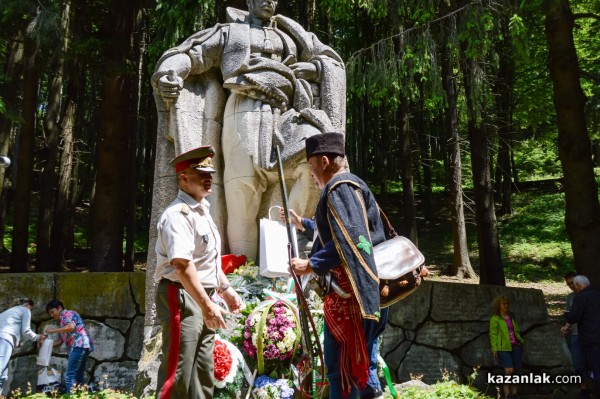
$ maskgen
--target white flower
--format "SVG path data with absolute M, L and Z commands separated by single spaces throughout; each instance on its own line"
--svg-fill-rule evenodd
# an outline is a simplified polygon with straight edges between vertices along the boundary
M 286 353 L 292 350 L 296 339 L 296 335 L 294 330 L 291 328 L 289 328 L 285 331 L 283 339 L 281 341 L 277 342 L 276 346 L 279 351 L 283 353 Z

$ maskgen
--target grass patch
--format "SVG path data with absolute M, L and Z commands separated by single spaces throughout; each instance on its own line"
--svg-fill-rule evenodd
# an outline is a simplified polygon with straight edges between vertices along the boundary
M 564 214 L 565 202 L 563 193 L 520 192 L 514 194 L 513 199 L 514 214 L 499 218 L 500 241 L 504 259 L 506 278 L 518 281 L 561 281 L 565 272 L 574 269 L 573 257 L 570 242 L 564 224 Z
M 22 392 L 18 389 L 11 393 L 10 397 L 14 399 L 37 399 L 58 398 L 81 399 L 136 399 L 136 396 L 130 393 L 118 391 L 111 389 L 106 389 L 96 392 L 89 392 L 86 386 L 82 388 L 74 388 L 70 395 L 64 394 L 62 395 L 55 392 L 43 393 L 34 393 L 31 388 L 26 392 Z M 143 398 L 146 399 L 154 399 L 154 395 Z
M 493 397 L 485 394 L 472 387 L 470 384 L 461 384 L 451 379 L 449 375 L 445 375 L 441 381 L 429 386 L 419 384 L 420 380 L 414 380 L 405 385 L 403 384 L 397 388 L 399 395 L 402 399 L 434 399 L 438 398 L 451 399 L 493 399 Z M 384 394 L 384 399 L 393 399 L 393 397 L 386 386 Z M 470 377 L 471 382 L 475 378 L 477 373 L 475 371 Z

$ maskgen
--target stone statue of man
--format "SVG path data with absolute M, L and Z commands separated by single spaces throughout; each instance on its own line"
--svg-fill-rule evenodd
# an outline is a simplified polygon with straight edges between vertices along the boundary
M 304 156 L 304 140 L 313 135 L 333 131 L 345 131 L 345 66 L 338 54 L 293 20 L 275 13 L 277 0 L 247 0 L 249 12 L 227 8 L 227 22 L 195 34 L 176 47 L 165 52 L 158 62 L 152 81 L 159 112 L 159 129 L 174 142 L 174 156 L 205 143 L 212 143 L 224 165 L 216 165 L 217 173 L 213 184 L 224 187 L 225 213 L 222 198 L 217 194 L 212 201 L 211 211 L 216 213 L 215 222 L 227 220 L 226 235 L 230 252 L 256 259 L 258 244 L 258 218 L 264 216 L 271 205 L 281 204 L 274 146 L 279 145 L 283 159 L 290 206 L 300 214 L 312 215 L 317 196 Z

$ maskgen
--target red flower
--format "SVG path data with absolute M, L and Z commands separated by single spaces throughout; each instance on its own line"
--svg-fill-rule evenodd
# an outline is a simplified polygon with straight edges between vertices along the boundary
M 232 363 L 232 355 L 229 349 L 225 343 L 217 339 L 215 343 L 213 355 L 214 365 L 214 376 L 217 381 L 223 381 L 231 371 Z

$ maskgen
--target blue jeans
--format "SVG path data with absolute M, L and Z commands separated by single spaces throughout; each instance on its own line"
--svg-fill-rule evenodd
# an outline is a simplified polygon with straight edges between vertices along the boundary
M 384 330 L 387 323 L 389 308 L 381 309 L 381 316 L 379 322 L 371 320 L 363 320 L 363 327 L 369 353 L 370 362 L 369 371 L 369 377 L 366 388 L 360 392 L 354 387 L 348 399 L 365 398 L 373 398 L 378 397 L 381 393 L 381 385 L 377 373 L 379 340 L 378 338 Z M 341 350 L 339 345 L 329 331 L 325 322 L 324 329 L 324 356 L 327 369 L 327 376 L 330 386 L 329 397 L 332 399 L 339 399 L 343 397 L 342 392 L 339 363 Z
M 3 386 L 6 381 L 8 377 L 8 366 L 13 349 L 13 345 L 8 341 L 0 337 L 0 395 L 2 395 Z
M 89 349 L 74 347 L 68 357 L 67 368 L 65 374 L 66 393 L 70 393 L 73 385 L 78 384 L 85 384 L 84 376 L 86 365 L 87 358 L 89 357 L 90 351 Z
M 574 369 L 578 375 L 583 376 L 584 374 L 585 357 L 583 351 L 583 349 L 580 344 L 578 339 L 578 335 L 576 334 L 570 336 L 570 343 L 569 348 L 571 352 L 571 357 Z

